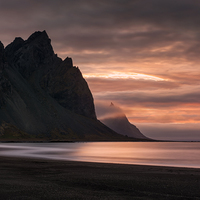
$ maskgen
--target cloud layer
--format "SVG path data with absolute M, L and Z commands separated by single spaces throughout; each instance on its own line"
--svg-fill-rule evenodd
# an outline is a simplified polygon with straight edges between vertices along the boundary
M 0 40 L 6 45 L 10 43 L 14 38 L 19 36 L 25 39 L 32 33 L 37 30 L 46 30 L 52 40 L 52 44 L 56 53 L 63 59 L 68 56 L 73 58 L 74 64 L 79 66 L 86 78 L 93 93 L 96 102 L 104 102 L 109 105 L 112 100 L 123 108 L 133 123 L 154 123 L 154 126 L 159 123 L 183 123 L 187 124 L 191 123 L 199 124 L 199 100 L 200 88 L 199 84 L 200 68 L 200 59 L 199 55 L 200 49 L 200 2 L 196 0 L 145 0 L 141 1 L 135 0 L 112 0 L 108 1 L 104 0 L 100 1 L 84 0 L 17 0 L 9 0 L 5 1 L 0 1 Z M 164 80 L 157 80 L 124 78 L 100 77 L 101 73 L 109 75 L 113 73 L 139 73 L 154 76 Z M 197 137 L 197 129 L 193 132 Z M 153 134 L 152 129 L 148 132 Z M 157 135 L 162 134 L 161 131 Z

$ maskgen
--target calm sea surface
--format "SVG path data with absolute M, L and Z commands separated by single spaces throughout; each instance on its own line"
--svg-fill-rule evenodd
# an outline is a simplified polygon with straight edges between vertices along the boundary
M 0 155 L 9 156 L 24 157 L 45 158 L 49 159 L 70 160 L 81 161 L 98 162 L 111 163 L 134 164 L 151 165 L 164 166 L 189 167 L 200 168 L 200 143 L 196 142 L 87 142 L 83 143 L 0 143 Z

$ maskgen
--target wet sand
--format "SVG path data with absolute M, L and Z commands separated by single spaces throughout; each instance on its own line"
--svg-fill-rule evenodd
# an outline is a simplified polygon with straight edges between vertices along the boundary
M 57 200 L 62 199 L 85 199 L 89 200 L 102 199 L 112 200 L 123 199 L 164 199 L 168 200 L 173 199 L 200 199 L 200 169 L 179 168 L 131 165 L 93 163 L 69 161 L 62 161 L 39 159 L 18 158 L 0 157 L 0 199 L 4 200 L 9 199 L 23 200 L 36 199 L 53 199 Z

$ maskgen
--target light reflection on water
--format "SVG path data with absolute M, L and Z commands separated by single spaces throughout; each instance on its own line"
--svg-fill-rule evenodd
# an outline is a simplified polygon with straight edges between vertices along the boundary
M 118 142 L 87 142 L 83 143 L 0 143 L 0 155 L 7 156 L 27 157 L 42 158 L 50 159 L 69 160 L 81 161 L 98 162 L 111 163 L 134 164 L 152 165 L 167 166 L 174 166 L 191 167 L 200 168 L 200 143 L 184 142 Z

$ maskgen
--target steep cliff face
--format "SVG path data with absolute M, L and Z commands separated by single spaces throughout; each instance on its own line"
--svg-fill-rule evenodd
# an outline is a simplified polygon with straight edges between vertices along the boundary
M 38 138 L 45 138 L 71 140 L 121 140 L 123 138 L 97 120 L 96 117 L 92 95 L 87 84 L 78 68 L 73 66 L 72 58 L 66 58 L 64 61 L 55 54 L 51 45 L 51 41 L 45 31 L 33 33 L 25 42 L 22 38 L 17 38 L 4 49 L 2 43 L 0 43 L 0 139 L 8 136 L 12 138 L 20 137 L 29 138 L 27 133 L 35 136 Z
M 81 73 L 79 69 L 73 66 L 71 58 L 67 58 L 63 61 L 55 55 L 51 45 L 51 41 L 45 31 L 41 32 L 36 32 L 29 37 L 26 41 L 20 38 L 16 38 L 12 43 L 5 48 L 5 53 L 9 64 L 12 68 L 16 70 L 39 91 L 40 87 L 48 93 L 62 106 L 70 110 L 75 113 L 91 118 L 96 119 L 92 95 L 85 80 L 83 78 Z
M 94 108 L 93 99 L 92 95 L 88 87 L 87 83 L 83 77 L 80 71 L 77 67 L 73 67 L 72 60 L 71 58 L 66 58 L 62 63 L 61 61 L 60 65 L 47 73 L 43 77 L 40 83 L 41 87 L 55 99 L 59 104 L 65 108 L 66 108 L 77 114 L 86 116 L 87 117 L 94 119 L 96 119 L 96 116 Z

